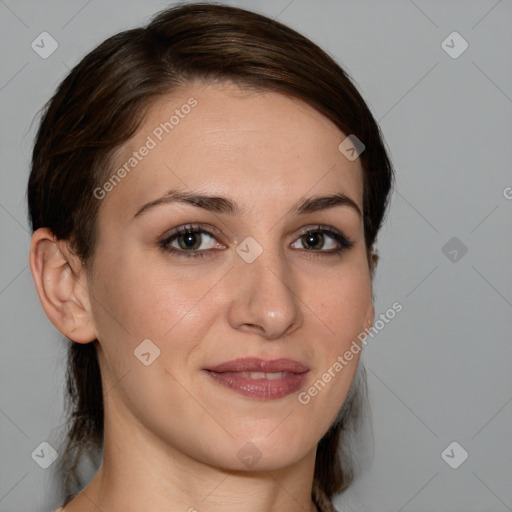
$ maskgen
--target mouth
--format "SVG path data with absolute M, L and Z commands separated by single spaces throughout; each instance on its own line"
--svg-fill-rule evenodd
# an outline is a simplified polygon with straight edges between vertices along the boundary
M 298 390 L 303 384 L 309 371 L 308 367 L 300 362 L 288 359 L 265 360 L 258 358 L 245 358 L 229 361 L 203 370 L 217 383 L 242 395 L 261 400 L 268 400 L 282 398 Z

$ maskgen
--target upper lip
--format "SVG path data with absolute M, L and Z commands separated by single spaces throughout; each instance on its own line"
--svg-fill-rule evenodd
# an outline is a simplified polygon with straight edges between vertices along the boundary
M 205 369 L 219 373 L 228 372 L 254 372 L 273 373 L 277 372 L 300 373 L 306 373 L 309 369 L 307 366 L 297 361 L 286 358 L 282 358 L 273 360 L 266 360 L 255 357 L 247 357 L 224 362 L 218 365 L 207 368 Z

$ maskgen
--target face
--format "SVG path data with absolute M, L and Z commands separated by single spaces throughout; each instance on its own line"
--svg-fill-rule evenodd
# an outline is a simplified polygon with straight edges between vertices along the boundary
M 365 247 L 362 213 L 362 171 L 359 159 L 350 162 L 337 148 L 346 136 L 322 115 L 302 102 L 274 92 L 262 93 L 243 91 L 230 84 L 188 86 L 153 105 L 136 135 L 117 152 L 113 173 L 117 176 L 94 194 L 101 198 L 96 248 L 87 284 L 92 300 L 92 320 L 97 337 L 107 412 L 126 433 L 151 436 L 173 451 L 202 462 L 231 469 L 247 469 L 246 455 L 260 457 L 257 469 L 273 469 L 292 464 L 312 453 L 340 410 L 351 384 L 360 356 L 353 343 L 373 318 L 371 283 Z M 222 367 L 218 365 L 242 358 L 247 360 Z M 350 362 L 343 355 L 352 348 Z

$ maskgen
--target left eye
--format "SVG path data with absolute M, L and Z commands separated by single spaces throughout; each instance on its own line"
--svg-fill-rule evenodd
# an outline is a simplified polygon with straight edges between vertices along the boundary
M 296 249 L 303 249 L 320 252 L 337 252 L 350 247 L 354 244 L 343 235 L 329 230 L 310 230 L 310 231 L 303 233 L 291 246 Z

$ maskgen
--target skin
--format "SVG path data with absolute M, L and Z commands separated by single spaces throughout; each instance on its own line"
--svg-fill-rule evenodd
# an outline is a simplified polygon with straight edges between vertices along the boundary
M 309 365 L 307 380 L 299 391 L 307 391 L 348 349 L 359 333 L 373 323 L 374 311 L 362 219 L 353 207 L 341 205 L 302 215 L 288 212 L 302 199 L 342 192 L 362 208 L 362 171 L 359 159 L 351 162 L 337 150 L 345 135 L 330 121 L 303 102 L 274 92 L 260 93 L 243 91 L 228 82 L 214 85 L 191 84 L 154 104 L 136 135 L 117 152 L 113 172 L 144 144 L 152 131 L 192 96 L 198 101 L 195 107 L 157 144 L 102 200 L 97 221 L 98 236 L 91 268 L 86 272 L 64 241 L 55 241 L 48 229 L 40 229 L 33 235 L 30 263 L 42 305 L 54 325 L 74 342 L 85 343 L 98 339 L 105 407 L 105 439 L 103 463 L 90 484 L 66 506 L 66 512 L 163 510 L 204 511 L 315 511 L 311 496 L 316 447 L 340 410 L 354 377 L 360 354 L 356 355 L 308 404 L 299 403 L 296 393 L 272 401 L 245 397 L 213 381 L 202 369 L 235 358 L 254 356 L 269 359 L 288 357 Z M 202 238 L 205 257 L 184 258 L 165 251 L 158 243 L 172 228 L 196 222 L 215 235 Z M 171 189 L 227 197 L 241 208 L 238 214 L 213 212 L 185 203 L 160 204 L 135 217 L 141 206 L 165 195 Z M 330 252 L 338 243 L 327 235 L 314 251 L 300 237 L 305 227 L 318 234 L 318 223 L 342 232 L 353 241 L 353 246 L 338 254 Z M 248 264 L 235 250 L 250 235 L 264 250 L 254 262 Z M 147 338 L 160 349 L 160 356 L 146 367 L 133 352 Z M 236 455 L 250 441 L 258 450 L 262 458 L 250 469 Z

